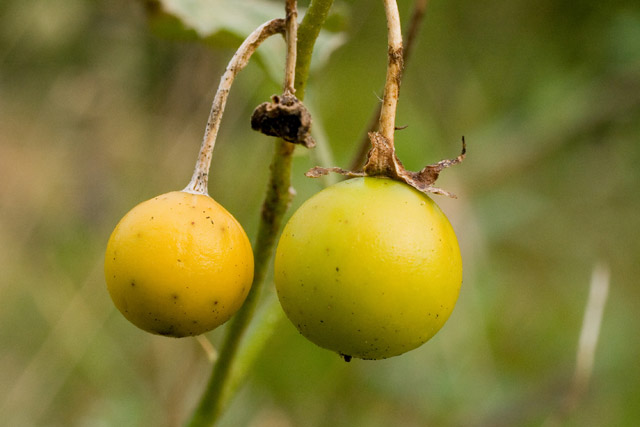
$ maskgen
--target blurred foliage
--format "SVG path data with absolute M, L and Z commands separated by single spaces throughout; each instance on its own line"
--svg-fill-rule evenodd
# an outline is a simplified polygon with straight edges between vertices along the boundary
M 630 0 L 564 2 L 515 0 L 510 2 L 431 1 L 415 52 L 405 72 L 397 124 L 409 126 L 396 137 L 400 157 L 411 170 L 458 153 L 460 136 L 465 135 L 469 151 L 464 164 L 444 173 L 438 184 L 460 196 L 458 200 L 436 199 L 453 222 L 463 250 L 465 275 L 460 301 L 448 323 L 436 337 L 416 351 L 386 361 L 348 363 L 304 340 L 287 321 L 282 321 L 220 425 L 229 426 L 345 426 L 508 425 L 631 426 L 640 423 L 638 392 L 640 342 L 637 338 L 640 264 L 640 3 Z M 198 43 L 159 36 L 152 31 L 142 1 L 2 0 L 0 8 L 0 420 L 10 426 L 56 425 L 178 426 L 195 403 L 211 368 L 196 340 L 154 337 L 136 329 L 114 310 L 102 279 L 102 257 L 108 235 L 121 216 L 138 202 L 184 186 L 190 178 L 216 85 L 237 41 Z M 303 172 L 322 161 L 347 167 L 381 93 L 385 73 L 386 37 L 383 8 L 368 0 L 336 0 L 333 22 L 346 32 L 346 41 L 310 79 L 306 101 L 314 114 L 316 139 L 325 145 L 310 154 L 301 150 L 294 163 L 295 207 L 325 184 L 304 178 Z M 239 219 L 254 237 L 273 141 L 248 129 L 252 109 L 280 89 L 280 84 L 255 63 L 242 72 L 231 94 L 213 161 L 210 193 Z M 611 267 L 611 284 L 590 386 L 573 412 L 562 411 L 575 369 L 576 351 L 592 270 L 599 261 Z M 225 9 L 224 22 L 246 13 L 240 1 L 236 10 Z M 402 16 L 409 17 L 411 1 L 399 0 Z M 209 334 L 218 344 L 223 330 Z

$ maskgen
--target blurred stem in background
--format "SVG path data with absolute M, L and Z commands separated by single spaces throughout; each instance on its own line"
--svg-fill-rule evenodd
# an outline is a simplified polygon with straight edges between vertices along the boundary
M 219 358 L 213 369 L 212 375 L 200 402 L 189 423 L 191 427 L 212 425 L 219 417 L 239 384 L 239 380 L 250 367 L 253 352 L 244 353 L 249 357 L 236 358 L 244 334 L 252 318 L 258 304 L 260 291 L 273 251 L 277 235 L 285 213 L 291 201 L 291 164 L 294 144 L 278 139 L 271 165 L 271 173 L 264 202 L 256 241 L 254 245 L 255 266 L 254 281 L 250 292 L 244 304 L 229 325 Z M 298 39 L 295 87 L 297 98 L 303 99 L 312 54 L 315 42 L 334 0 L 313 0 L 298 30 Z M 270 335 L 273 328 L 262 328 L 259 335 L 253 333 L 252 338 L 264 343 L 261 334 Z M 268 322 L 274 326 L 277 322 Z

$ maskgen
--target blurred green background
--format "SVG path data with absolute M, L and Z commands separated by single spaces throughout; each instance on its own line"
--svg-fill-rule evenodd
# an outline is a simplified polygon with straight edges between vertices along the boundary
M 411 170 L 458 154 L 462 134 L 469 144 L 466 162 L 444 173 L 437 184 L 458 195 L 456 200 L 435 196 L 455 228 L 462 248 L 465 271 L 459 304 L 441 332 L 418 350 L 384 361 L 345 361 L 303 339 L 287 321 L 282 321 L 220 424 L 224 426 L 634 426 L 640 424 L 640 286 L 640 3 L 634 0 L 559 2 L 433 0 L 404 78 L 397 124 L 409 126 L 397 134 L 398 155 Z M 104 284 L 102 258 L 107 238 L 120 217 L 141 200 L 184 187 L 190 178 L 217 82 L 233 52 L 234 38 L 207 44 L 161 37 L 152 31 L 142 1 L 2 0 L 0 8 L 0 425 L 12 426 L 174 426 L 180 424 L 194 407 L 211 367 L 197 340 L 155 337 L 133 328 L 113 307 Z M 386 62 L 386 32 L 382 4 L 368 0 L 336 0 L 332 26 L 343 31 L 344 42 L 310 78 L 306 100 L 315 117 L 314 132 L 321 145 L 312 154 L 299 150 L 294 165 L 295 207 L 327 183 L 303 177 L 304 171 L 322 161 L 347 168 L 381 94 Z M 210 194 L 232 212 L 254 239 L 274 141 L 249 129 L 252 108 L 280 91 L 279 76 L 266 73 L 268 59 L 250 64 L 233 86 L 213 160 Z M 567 404 L 574 382 L 578 344 L 593 271 L 610 271 L 610 285 L 589 385 L 573 407 Z M 403 21 L 408 21 L 412 2 L 399 0 Z M 223 328 L 208 335 L 216 345 L 223 335 Z M 237 1 L 237 15 L 248 11 Z M 274 296 L 269 280 L 265 297 Z

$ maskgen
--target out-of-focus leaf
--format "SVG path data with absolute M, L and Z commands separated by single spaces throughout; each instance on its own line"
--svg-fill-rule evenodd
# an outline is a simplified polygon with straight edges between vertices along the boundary
M 244 0 L 240 3 L 234 0 L 148 0 L 146 3 L 153 30 L 163 36 L 176 39 L 189 40 L 201 40 L 210 45 L 218 47 L 235 47 L 260 25 L 272 19 L 284 17 L 284 4 L 263 0 Z M 285 52 L 284 43 L 267 42 L 261 46 L 258 52 L 260 62 L 264 67 L 270 78 L 277 82 L 281 81 L 285 62 Z M 320 35 L 316 43 L 312 67 L 317 68 L 325 64 L 331 54 L 345 42 L 346 37 L 343 32 L 325 32 Z M 299 16 L 303 15 L 305 11 L 299 10 Z
M 284 8 L 275 3 L 262 0 L 244 0 L 240 3 L 232 0 L 158 0 L 165 12 L 178 18 L 188 28 L 192 29 L 203 39 L 222 31 L 228 31 L 243 38 L 264 22 L 284 15 Z

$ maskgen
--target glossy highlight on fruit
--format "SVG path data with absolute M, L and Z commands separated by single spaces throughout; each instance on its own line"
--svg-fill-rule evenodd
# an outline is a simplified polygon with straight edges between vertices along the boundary
M 242 227 L 229 212 L 207 195 L 177 191 L 164 194 L 139 204 L 124 216 L 113 231 L 108 243 L 105 258 L 105 276 L 109 293 L 115 305 L 129 321 L 143 330 L 156 334 L 175 337 L 198 335 L 213 329 L 227 321 L 240 307 L 248 294 L 253 278 L 253 255 L 250 243 Z
M 337 352 L 346 358 L 379 359 L 400 355 L 419 346 L 431 338 L 444 324 L 449 317 L 457 300 L 462 280 L 462 261 L 456 237 L 449 221 L 431 198 L 407 185 L 390 179 L 365 177 L 348 180 L 326 188 L 305 202 L 290 219 L 283 232 L 277 248 L 275 263 L 275 280 L 278 297 L 287 316 L 304 336 L 319 346 Z

